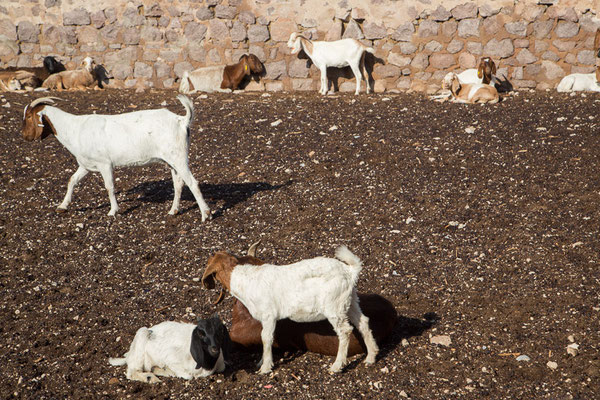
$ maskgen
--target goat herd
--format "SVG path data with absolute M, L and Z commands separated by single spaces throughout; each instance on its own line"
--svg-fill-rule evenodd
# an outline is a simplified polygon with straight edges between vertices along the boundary
M 159 382 L 157 375 L 190 379 L 223 371 L 231 353 L 232 342 L 245 346 L 263 345 L 260 374 L 269 373 L 273 368 L 272 346 L 293 347 L 291 336 L 301 337 L 301 347 L 316 352 L 336 356 L 330 372 L 341 372 L 348 355 L 366 352 L 365 364 L 374 364 L 379 345 L 392 331 L 396 315 L 395 307 L 382 296 L 358 294 L 355 289 L 362 263 L 345 245 L 336 249 L 335 258 L 319 257 L 287 265 L 266 264 L 257 257 L 254 244 L 243 258 L 219 251 L 209 258 L 201 283 L 208 289 L 214 288 L 217 280 L 235 299 L 230 332 L 217 317 L 201 320 L 196 324 L 164 322 L 149 328 L 139 328 L 125 357 L 108 360 L 113 365 L 127 365 L 126 378 L 148 382 Z M 188 166 L 189 132 L 194 115 L 193 102 L 181 93 L 178 97 L 186 112 L 182 117 L 165 109 L 147 110 L 115 115 L 74 115 L 57 108 L 54 97 L 40 97 L 24 108 L 22 135 L 29 141 L 53 135 L 75 156 L 79 166 L 68 182 L 67 193 L 57 210 L 65 212 L 71 201 L 74 188 L 89 171 L 100 172 L 109 196 L 111 217 L 118 212 L 113 179 L 113 167 L 140 165 L 161 161 L 171 168 L 175 196 L 169 214 L 177 214 L 184 183 L 190 188 L 200 209 L 203 222 L 212 215 Z M 356 94 L 360 93 L 361 69 L 366 78 L 367 94 L 371 89 L 365 67 L 365 54 L 375 51 L 352 38 L 333 42 L 312 41 L 294 31 L 287 43 L 293 55 L 304 51 L 321 72 L 320 94 L 328 93 L 327 67 L 350 66 L 356 78 Z M 1 90 L 44 89 L 82 89 L 90 87 L 97 79 L 95 62 L 87 56 L 79 69 L 67 70 L 52 57 L 46 57 L 43 68 L 5 70 L 0 72 Z M 451 72 L 443 79 L 443 86 L 451 94 L 436 96 L 436 100 L 452 99 L 464 103 L 494 103 L 499 101 L 495 63 L 485 56 L 477 68 L 457 74 Z M 264 68 L 259 59 L 251 54 L 242 56 L 237 64 L 223 67 L 207 67 L 183 73 L 179 91 L 186 94 L 198 91 L 229 91 L 238 89 L 245 76 L 262 73 Z M 565 77 L 558 87 L 558 91 L 585 90 L 600 91 L 600 69 L 594 74 L 575 74 Z M 333 326 L 335 335 L 323 334 L 322 324 Z M 600 29 L 595 37 L 595 50 L 600 49 Z M 357 337 L 350 324 L 356 327 L 362 338 Z

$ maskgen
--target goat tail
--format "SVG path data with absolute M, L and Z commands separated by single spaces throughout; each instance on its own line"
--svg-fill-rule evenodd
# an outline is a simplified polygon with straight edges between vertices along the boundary
M 182 75 L 180 84 L 179 88 L 179 92 L 185 94 L 189 94 L 190 90 L 189 83 L 189 75 L 188 71 L 184 71 L 183 75 Z
M 109 364 L 115 366 L 122 366 L 127 364 L 126 358 L 109 358 Z
M 345 245 L 340 245 L 336 250 L 335 254 L 336 258 L 348 265 L 350 268 L 351 266 L 353 284 L 356 284 L 357 279 L 360 272 L 362 268 L 362 263 L 360 259 L 348 249 Z
M 187 96 L 185 95 L 179 94 L 177 97 L 178 101 L 179 100 L 186 110 L 186 114 L 184 118 L 184 122 L 185 128 L 189 130 L 189 127 L 194 117 L 194 109 L 192 100 Z

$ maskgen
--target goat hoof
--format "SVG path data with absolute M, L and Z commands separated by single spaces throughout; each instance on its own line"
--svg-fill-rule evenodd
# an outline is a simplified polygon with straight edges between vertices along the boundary
M 168 212 L 168 215 L 177 215 L 179 214 L 179 210 L 172 210 Z
M 329 373 L 332 374 L 340 373 L 342 369 L 342 368 L 341 364 L 340 366 L 332 365 L 329 369 Z
M 272 372 L 272 369 L 270 368 L 266 369 L 268 368 L 262 368 L 259 370 L 259 374 L 263 375 L 268 374 Z

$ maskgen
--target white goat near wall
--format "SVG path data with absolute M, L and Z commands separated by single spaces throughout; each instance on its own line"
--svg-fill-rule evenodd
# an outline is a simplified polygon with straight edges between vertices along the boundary
M 50 105 L 55 103 L 52 98 L 39 98 L 24 108 L 23 137 L 29 141 L 53 135 L 76 157 L 79 167 L 69 180 L 67 194 L 57 210 L 66 210 L 71 201 L 74 188 L 81 179 L 90 171 L 97 171 L 101 173 L 109 196 L 111 206 L 108 215 L 113 216 L 119 211 L 114 191 L 113 166 L 133 166 L 162 161 L 170 166 L 174 187 L 174 199 L 169 214 L 177 214 L 184 182 L 191 190 L 202 212 L 202 221 L 209 217 L 209 209 L 188 166 L 189 130 L 193 115 L 193 103 L 187 96 L 176 96 L 186 110 L 186 116 L 179 116 L 166 109 L 147 110 L 115 115 L 73 115 Z
M 291 54 L 296 54 L 303 50 L 310 58 L 314 64 L 321 72 L 321 86 L 319 92 L 323 95 L 327 94 L 329 84 L 327 76 L 327 67 L 336 67 L 340 68 L 350 66 L 356 79 L 356 86 L 355 95 L 359 95 L 362 77 L 361 68 L 364 72 L 368 94 L 371 90 L 368 74 L 364 64 L 365 52 L 374 53 L 374 49 L 365 45 L 354 39 L 344 39 L 330 42 L 324 41 L 313 41 L 309 40 L 297 32 L 293 32 L 290 36 L 287 45 L 291 49 Z
M 582 73 L 576 73 L 565 76 L 559 83 L 557 87 L 557 92 L 566 92 L 585 91 L 600 92 L 600 66 L 597 66 L 595 73 L 584 74 Z M 598 28 L 595 36 L 594 45 L 594 49 L 597 58 L 600 57 L 600 28 Z
M 330 372 L 340 372 L 346 362 L 349 340 L 352 328 L 347 319 L 359 329 L 367 348 L 366 364 L 375 363 L 378 347 L 369 326 L 369 319 L 361 311 L 355 286 L 361 269 L 361 261 L 345 246 L 340 246 L 336 251 L 336 259 L 323 257 L 304 260 L 288 265 L 274 265 L 270 264 L 254 265 L 244 263 L 244 258 L 240 259 L 225 252 L 218 252 L 209 259 L 201 281 L 206 288 L 214 288 L 216 279 L 235 297 L 246 306 L 251 315 L 262 324 L 261 338 L 263 345 L 263 354 L 260 374 L 270 373 L 273 366 L 272 348 L 277 320 L 288 318 L 295 322 L 314 322 L 327 319 L 331 324 L 339 339 L 338 352 Z

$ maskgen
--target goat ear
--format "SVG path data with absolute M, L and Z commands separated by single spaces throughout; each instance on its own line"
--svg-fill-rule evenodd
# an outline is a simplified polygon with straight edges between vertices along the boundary
M 202 368 L 204 361 L 204 352 L 202 346 L 202 339 L 198 330 L 198 328 L 195 328 L 192 333 L 190 348 L 190 352 L 193 358 L 196 363 L 196 369 Z
M 492 75 L 495 75 L 497 71 L 496 65 L 493 61 L 493 60 L 490 59 L 491 71 L 492 69 Z
M 455 95 L 458 93 L 461 87 L 459 79 L 456 77 L 454 77 L 452 81 L 451 88 L 452 93 Z
M 205 288 L 210 289 L 215 289 L 215 279 L 214 275 L 218 272 L 219 266 L 215 259 L 217 255 L 215 255 L 208 259 L 207 267 L 202 277 L 201 282 Z
M 221 330 L 220 334 L 222 338 L 222 344 L 221 348 L 223 355 L 224 360 L 227 365 L 231 365 L 232 342 L 228 331 L 224 324 L 221 324 Z

